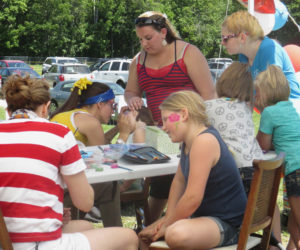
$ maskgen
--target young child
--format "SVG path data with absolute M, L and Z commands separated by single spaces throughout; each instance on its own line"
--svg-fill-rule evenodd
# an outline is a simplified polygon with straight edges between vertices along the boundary
M 229 148 L 235 159 L 241 175 L 246 193 L 249 194 L 252 177 L 254 172 L 253 163 L 253 159 L 261 159 L 263 155 L 262 151 L 255 137 L 255 132 L 252 118 L 253 96 L 253 83 L 248 64 L 238 62 L 234 62 L 225 70 L 217 82 L 216 87 L 217 94 L 219 98 L 205 101 L 207 115 L 212 126 L 216 128 Z
M 300 165 L 300 156 L 299 152 L 300 146 L 300 100 L 289 101 L 290 91 L 289 83 L 282 71 L 278 66 L 270 65 L 266 70 L 260 73 L 256 79 L 255 84 L 256 95 L 255 96 L 255 106 L 262 112 L 259 131 L 257 135 L 257 139 L 263 150 L 270 150 L 273 146 L 276 152 L 285 152 L 285 173 L 284 171 L 288 199 L 291 209 L 288 224 L 288 228 L 290 236 L 295 244 L 297 249 L 300 248 Z
M 165 216 L 144 229 L 139 234 L 141 241 L 141 249 L 147 249 L 150 242 L 158 239 L 163 236 L 171 249 L 209 249 L 213 247 L 233 244 L 237 243 L 239 228 L 242 222 L 246 203 L 246 198 L 236 164 L 232 156 L 217 130 L 208 124 L 204 103 L 201 97 L 194 91 L 181 91 L 170 94 L 160 106 L 163 124 L 163 129 L 169 136 L 173 142 L 182 142 L 181 156 L 178 168 L 172 183 Z

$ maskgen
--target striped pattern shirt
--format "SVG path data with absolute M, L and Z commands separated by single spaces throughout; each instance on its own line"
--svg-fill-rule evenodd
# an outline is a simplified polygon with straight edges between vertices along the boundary
M 0 206 L 3 212 L 10 236 L 13 242 L 31 242 L 55 240 L 61 237 L 62 231 L 63 199 L 63 193 L 64 183 L 61 174 L 68 175 L 74 175 L 84 170 L 85 166 L 73 135 L 69 129 L 62 125 L 53 123 L 41 118 L 33 119 L 14 119 L 0 123 Z
M 138 82 L 141 90 L 145 92 L 147 101 L 147 105 L 151 111 L 153 116 L 154 121 L 155 121 L 162 125 L 161 118 L 161 113 L 159 109 L 159 106 L 165 98 L 166 99 L 171 93 L 183 90 L 196 90 L 195 86 L 190 78 L 187 73 L 183 58 L 185 53 L 188 46 L 184 47 L 184 52 L 181 58 L 177 60 L 176 55 L 176 41 L 175 44 L 175 61 L 173 64 L 169 65 L 157 70 L 144 67 L 147 55 L 146 53 L 143 64 L 141 64 L 139 58 L 138 59 L 137 67 L 138 77 Z

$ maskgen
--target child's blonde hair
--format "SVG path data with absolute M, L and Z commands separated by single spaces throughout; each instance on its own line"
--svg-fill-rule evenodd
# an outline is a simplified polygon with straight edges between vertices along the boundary
M 224 71 L 218 80 L 216 84 L 216 90 L 219 97 L 223 97 L 236 98 L 241 102 L 250 102 L 251 106 L 253 103 L 253 83 L 251 73 L 249 69 L 249 65 L 244 63 L 234 62 Z
M 256 40 L 258 39 L 261 40 L 264 38 L 264 32 L 261 26 L 256 18 L 247 11 L 242 10 L 234 13 L 227 17 L 224 21 L 222 25 L 222 28 L 228 29 L 226 30 L 231 33 L 238 34 L 243 32 L 247 34 L 251 39 Z
M 260 108 L 264 108 L 275 104 L 281 101 L 288 101 L 290 93 L 290 89 L 289 84 L 285 76 L 280 67 L 273 65 L 269 65 L 266 70 L 261 72 L 257 77 L 254 83 L 255 88 L 259 91 L 259 99 L 256 99 L 256 105 Z
M 193 91 L 185 90 L 186 91 L 181 91 L 175 92 L 171 94 L 163 101 L 159 107 L 162 110 L 168 110 L 178 112 L 185 108 L 188 110 L 189 118 L 190 119 L 195 122 L 200 124 L 204 124 L 205 126 L 209 126 L 208 119 L 205 109 L 205 105 L 200 95 Z

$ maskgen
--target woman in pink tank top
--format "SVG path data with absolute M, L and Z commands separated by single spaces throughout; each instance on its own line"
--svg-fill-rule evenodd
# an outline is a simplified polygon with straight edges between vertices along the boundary
M 157 12 L 149 11 L 140 15 L 135 21 L 137 38 L 139 38 L 142 50 L 134 58 L 130 67 L 128 81 L 125 92 L 125 99 L 130 109 L 135 110 L 139 109 L 144 104 L 141 98 L 144 91 L 145 93 L 148 107 L 150 108 L 153 118 L 156 123 L 161 125 L 161 115 L 158 107 L 167 96 L 174 92 L 182 90 L 193 90 L 197 92 L 202 96 L 204 100 L 216 98 L 215 90 L 212 79 L 206 59 L 201 52 L 196 46 L 186 43 L 181 39 L 164 14 Z M 170 186 L 173 176 L 152 177 L 149 203 L 150 209 L 150 221 L 145 222 L 148 224 L 160 217 L 167 200 Z

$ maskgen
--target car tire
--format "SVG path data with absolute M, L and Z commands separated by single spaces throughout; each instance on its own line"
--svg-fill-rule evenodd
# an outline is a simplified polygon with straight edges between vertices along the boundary
M 119 85 L 123 88 L 125 89 L 126 85 L 125 84 L 122 80 L 118 80 L 117 83 Z
M 55 100 L 51 100 L 51 102 L 49 106 L 49 113 L 51 114 L 56 111 L 56 110 L 58 107 L 58 105 L 56 101 Z

